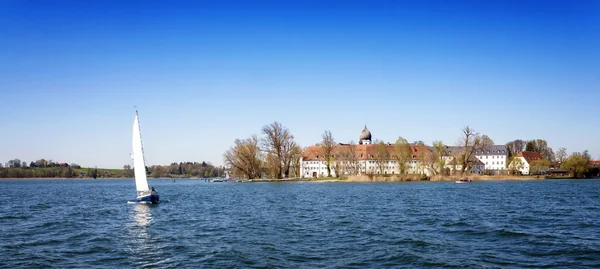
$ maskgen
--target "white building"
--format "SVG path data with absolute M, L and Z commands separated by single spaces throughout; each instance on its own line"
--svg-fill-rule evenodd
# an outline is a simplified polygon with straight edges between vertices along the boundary
M 394 158 L 395 149 L 395 145 L 390 143 L 386 144 L 387 154 L 386 159 L 378 158 L 379 145 L 373 144 L 371 133 L 366 126 L 360 133 L 358 145 L 340 144 L 336 145 L 333 150 L 333 160 L 331 164 L 331 175 L 336 177 L 339 173 L 344 174 L 398 174 L 399 170 L 397 158 Z M 323 157 L 321 146 L 310 146 L 303 154 L 300 164 L 300 169 L 301 177 L 323 177 L 327 176 L 327 172 L 326 161 Z M 418 145 L 410 144 L 412 153 L 411 158 L 406 165 L 407 174 L 423 174 L 430 175 L 429 171 L 423 166 L 420 158 L 426 153 L 431 152 L 429 148 L 423 145 Z M 354 153 L 353 161 L 349 161 L 349 154 Z
M 481 162 L 477 162 L 473 161 L 471 168 L 471 173 L 480 174 L 487 172 L 495 173 L 499 173 L 506 170 L 508 158 L 508 151 L 504 145 L 493 145 L 474 151 L 473 156 Z M 446 161 L 446 167 L 452 169 L 455 165 L 453 161 L 456 155 L 457 156 L 463 151 L 464 147 L 454 146 L 446 146 L 443 157 Z
M 534 164 L 534 162 L 543 160 L 543 157 L 539 153 L 535 152 L 528 151 L 524 151 L 517 154 L 509 165 L 510 168 L 518 171 L 524 175 L 529 175 L 531 171 L 531 168 Z M 550 168 L 545 166 L 543 167 L 539 167 L 540 172 L 546 171 Z
M 505 145 L 492 145 L 476 151 L 474 153 L 475 157 L 485 164 L 485 170 L 495 172 L 506 170 L 507 166 L 508 156 L 508 151 Z

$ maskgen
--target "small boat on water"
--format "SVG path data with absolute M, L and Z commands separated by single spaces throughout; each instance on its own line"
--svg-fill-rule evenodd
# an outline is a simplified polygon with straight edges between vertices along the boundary
M 131 155 L 130 155 L 133 160 L 134 166 L 134 174 L 137 193 L 136 199 L 138 203 L 146 203 L 157 204 L 159 201 L 159 195 L 157 191 L 153 187 L 150 189 L 148 184 L 146 172 L 146 168 L 141 137 L 141 133 L 140 129 L 138 113 L 136 109 L 136 114 L 134 122 L 133 130 L 133 134 L 132 147 L 133 151 Z
M 455 183 L 468 183 L 472 182 L 471 180 L 465 177 L 466 178 L 462 178 L 459 180 L 455 181 Z

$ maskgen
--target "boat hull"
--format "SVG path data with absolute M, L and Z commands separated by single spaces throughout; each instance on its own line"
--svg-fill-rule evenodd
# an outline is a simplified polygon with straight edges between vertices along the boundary
M 148 203 L 155 204 L 159 203 L 159 195 L 157 194 L 149 194 L 145 195 L 139 196 L 137 198 L 137 202 L 140 203 Z

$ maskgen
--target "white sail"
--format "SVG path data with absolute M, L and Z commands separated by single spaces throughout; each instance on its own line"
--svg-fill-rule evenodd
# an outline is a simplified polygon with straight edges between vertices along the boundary
M 228 171 L 226 171 L 226 179 L 229 180 L 230 179 Z
M 132 156 L 134 167 L 135 178 L 136 188 L 138 192 L 143 191 L 148 191 L 149 189 L 146 173 L 145 162 L 142 143 L 141 134 L 138 115 L 136 110 L 136 114 L 133 127 L 133 134 L 132 147 L 133 151 Z

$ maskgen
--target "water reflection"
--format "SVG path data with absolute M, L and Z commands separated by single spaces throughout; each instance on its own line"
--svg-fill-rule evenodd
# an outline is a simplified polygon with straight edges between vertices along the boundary
M 129 236 L 127 239 L 129 248 L 130 256 L 129 258 L 134 266 L 144 267 L 157 262 L 160 262 L 163 252 L 160 248 L 159 244 L 157 244 L 159 240 L 152 231 L 152 225 L 154 218 L 151 211 L 153 206 L 145 204 L 136 204 L 131 212 L 130 218 L 132 221 L 129 226 Z
M 145 204 L 136 204 L 132 213 L 132 217 L 137 224 L 142 227 L 147 227 L 150 223 L 152 219 L 152 216 L 150 210 L 150 206 Z

